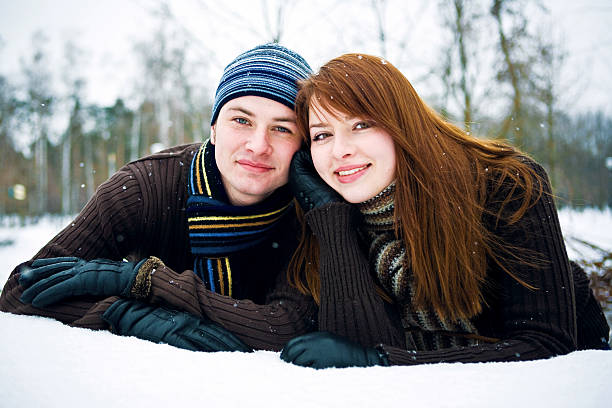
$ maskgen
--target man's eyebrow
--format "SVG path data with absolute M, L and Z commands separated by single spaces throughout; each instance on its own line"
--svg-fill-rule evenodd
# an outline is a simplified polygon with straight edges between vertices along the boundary
M 245 115 L 253 117 L 256 116 L 254 113 L 244 108 L 240 107 L 231 107 L 227 109 L 229 110 L 227 111 L 237 111 L 245 114 Z M 276 117 L 271 119 L 274 121 L 277 122 L 285 122 L 296 123 L 296 119 L 292 117 Z
M 254 114 L 246 109 L 241 107 L 231 107 L 227 109 L 231 111 L 238 111 L 243 113 L 249 116 L 254 116 Z
M 296 123 L 296 119 L 291 117 L 280 117 L 276 118 L 273 118 L 273 121 L 283 122 L 287 122 Z

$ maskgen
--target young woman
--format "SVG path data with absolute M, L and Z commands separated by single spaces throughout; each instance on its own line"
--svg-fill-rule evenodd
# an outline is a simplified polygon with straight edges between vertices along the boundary
M 305 150 L 297 153 L 292 162 L 291 184 L 307 220 L 301 245 L 292 262 L 289 276 L 302 292 L 312 295 L 326 313 L 336 313 L 333 330 L 325 327 L 289 341 L 281 356 L 284 360 L 316 368 L 375 365 L 530 360 L 564 354 L 580 348 L 607 348 L 608 324 L 590 291 L 583 271 L 568 260 L 548 180 L 544 169 L 523 153 L 503 142 L 475 138 L 444 120 L 423 102 L 406 78 L 393 65 L 378 57 L 348 54 L 332 60 L 302 83 L 296 104 L 298 127 L 306 138 L 313 161 Z M 399 333 L 405 338 L 400 344 L 374 344 L 372 340 L 382 333 Z

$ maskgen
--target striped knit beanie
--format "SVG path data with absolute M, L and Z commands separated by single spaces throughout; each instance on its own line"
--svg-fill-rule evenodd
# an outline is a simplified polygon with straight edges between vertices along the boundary
M 297 81 L 306 78 L 312 71 L 309 65 L 301 56 L 281 45 L 271 43 L 258 46 L 240 55 L 226 67 L 217 89 L 213 106 L 211 124 L 215 123 L 222 106 L 229 101 L 236 98 L 249 95 L 259 96 L 271 99 L 294 109 L 298 88 Z

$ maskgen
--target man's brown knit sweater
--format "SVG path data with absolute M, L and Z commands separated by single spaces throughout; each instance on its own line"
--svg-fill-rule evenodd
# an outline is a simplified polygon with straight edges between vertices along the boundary
M 148 301 L 157 304 L 163 304 L 209 318 L 237 334 L 244 342 L 256 349 L 280 350 L 290 338 L 312 329 L 316 314 L 316 308 L 312 300 L 287 285 L 284 271 L 297 242 L 295 220 L 291 215 L 261 243 L 237 256 L 231 265 L 235 276 L 241 276 L 235 291 L 241 296 L 234 299 L 207 291 L 202 281 L 192 272 L 193 258 L 190 252 L 185 207 L 187 196 L 187 178 L 192 159 L 201 144 L 192 144 L 173 148 L 133 162 L 125 166 L 98 188 L 95 194 L 76 218 L 36 254 L 33 259 L 63 256 L 76 256 L 87 260 L 99 258 L 137 261 L 150 256 L 159 257 L 166 266 L 157 269 L 151 277 L 152 283 Z M 12 272 L 0 296 L 0 310 L 20 314 L 40 315 L 54 318 L 70 325 L 98 329 L 109 328 L 100 316 L 117 298 L 98 299 L 81 297 L 68 300 L 41 310 L 19 301 L 22 291 L 17 279 L 23 263 Z

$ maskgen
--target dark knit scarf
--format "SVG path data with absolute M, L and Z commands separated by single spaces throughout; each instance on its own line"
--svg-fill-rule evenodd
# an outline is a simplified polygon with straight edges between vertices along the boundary
M 439 317 L 433 308 L 425 309 L 416 307 L 414 303 L 414 278 L 410 268 L 406 268 L 406 248 L 403 241 L 396 237 L 394 229 L 394 203 L 395 181 L 375 197 L 357 205 L 363 216 L 363 235 L 369 246 L 369 257 L 371 269 L 376 273 L 378 280 L 385 290 L 392 295 L 398 305 L 407 337 L 407 344 L 410 345 L 412 339 L 418 350 L 435 350 L 454 346 L 475 344 L 474 336 L 478 332 L 470 320 L 444 321 Z
M 211 291 L 232 297 L 232 256 L 238 252 L 248 249 L 265 240 L 269 233 L 292 206 L 292 197 L 286 188 L 280 188 L 263 202 L 249 206 L 234 206 L 229 203 L 215 159 L 214 146 L 208 142 L 201 147 L 192 160 L 188 185 L 187 214 L 191 252 L 194 258 L 194 271 Z

